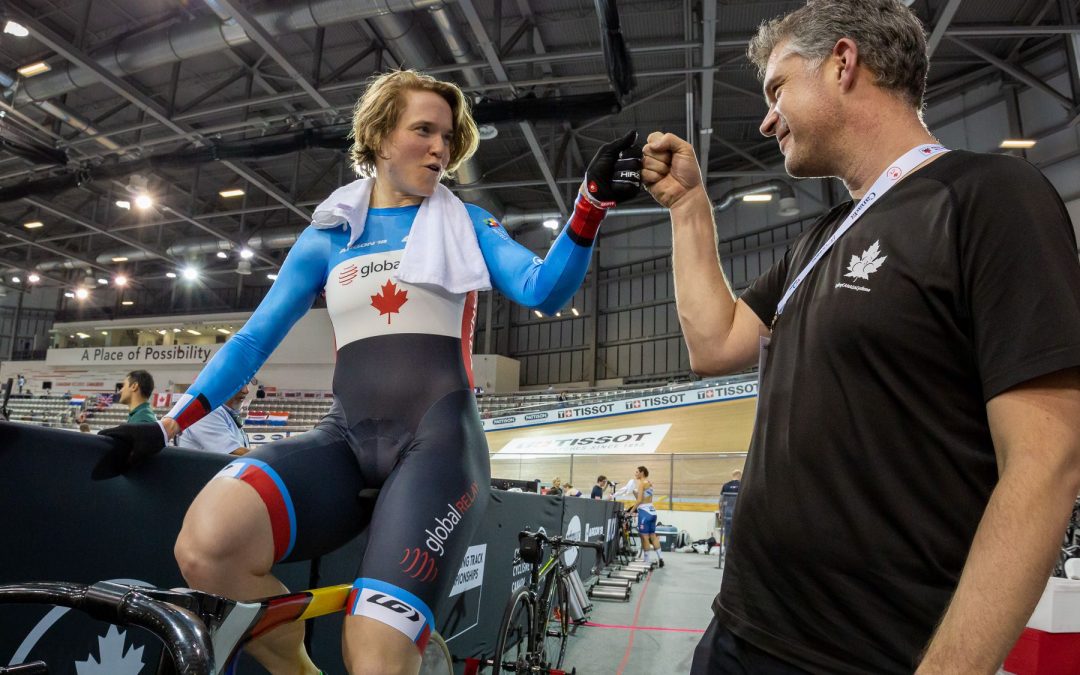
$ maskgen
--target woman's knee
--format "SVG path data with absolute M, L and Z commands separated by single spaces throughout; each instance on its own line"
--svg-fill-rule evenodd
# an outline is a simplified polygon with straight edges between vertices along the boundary
M 255 491 L 245 484 L 231 479 L 215 479 L 200 492 L 186 514 L 182 528 L 174 546 L 174 555 L 183 575 L 189 582 L 216 577 L 218 570 L 227 567 L 233 572 L 266 573 L 273 564 L 273 535 L 265 507 Z
M 414 675 L 418 672 L 421 661 L 420 654 L 413 642 L 395 628 L 368 617 L 356 616 L 348 616 L 345 623 L 344 640 L 344 656 L 349 675 Z

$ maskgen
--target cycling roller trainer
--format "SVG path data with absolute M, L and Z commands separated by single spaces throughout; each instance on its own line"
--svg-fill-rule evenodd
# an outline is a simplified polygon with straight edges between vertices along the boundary
M 352 672 L 414 672 L 433 625 L 438 603 L 447 595 L 488 500 L 489 464 L 486 443 L 472 391 L 470 354 L 479 284 L 464 292 L 404 280 L 407 238 L 430 235 L 420 223 L 449 198 L 465 214 L 464 237 L 476 237 L 479 264 L 495 288 L 517 303 L 553 314 L 573 296 L 586 274 L 597 229 L 609 206 L 636 195 L 640 187 L 640 149 L 633 147 L 635 132 L 601 147 L 590 163 L 572 215 L 543 261 L 515 242 L 489 212 L 461 203 L 437 183 L 443 171 L 452 170 L 475 150 L 475 127 L 458 88 L 405 70 L 376 78 L 357 107 L 353 155 L 359 166 L 376 169 L 369 203 L 336 205 L 346 214 L 367 211 L 363 222 L 320 220 L 320 210 L 289 253 L 272 288 L 244 326 L 217 353 L 161 425 L 169 437 L 223 403 L 253 375 L 323 290 L 337 345 L 333 407 L 312 431 L 262 446 L 227 466 L 207 485 L 192 505 L 177 543 L 177 557 L 186 580 L 196 588 L 243 599 L 274 594 L 284 588 L 268 573 L 274 562 L 301 560 L 327 553 L 353 538 L 366 525 L 359 491 L 380 488 L 371 519 L 369 540 L 351 598 L 351 616 L 346 623 L 346 662 Z M 302 627 L 291 635 L 269 634 L 248 650 L 272 672 L 316 672 L 301 645 Z M 161 449 L 163 438 L 156 425 L 126 425 L 102 432 L 126 442 L 125 465 Z M 366 147 L 363 130 L 380 122 L 360 119 L 396 104 L 399 108 L 385 124 L 389 132 Z M 335 192 L 330 203 L 359 189 L 360 181 Z M 401 634 L 417 647 L 403 652 Z

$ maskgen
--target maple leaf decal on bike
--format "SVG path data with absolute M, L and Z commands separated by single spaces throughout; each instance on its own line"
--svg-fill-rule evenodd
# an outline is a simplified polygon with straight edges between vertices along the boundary
M 401 306 L 407 302 L 407 291 L 403 290 L 398 290 L 396 286 L 392 281 L 388 280 L 384 285 L 380 287 L 381 293 L 371 296 L 371 305 L 380 311 L 380 316 L 387 315 L 388 320 L 388 324 L 390 324 L 393 313 L 399 313 Z
M 879 241 L 875 241 L 861 256 L 852 255 L 848 267 L 848 273 L 843 276 L 861 279 L 868 279 L 869 275 L 877 271 L 886 260 L 887 256 L 878 257 L 880 253 Z

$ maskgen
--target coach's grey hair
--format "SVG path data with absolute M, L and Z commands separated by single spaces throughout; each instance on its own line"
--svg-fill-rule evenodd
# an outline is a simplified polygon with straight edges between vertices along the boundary
M 809 61 L 812 67 L 818 67 L 831 52 L 837 41 L 847 36 L 858 45 L 860 61 L 875 75 L 878 86 L 894 91 L 917 110 L 922 111 L 929 63 L 927 54 L 925 30 L 916 15 L 899 0 L 808 0 L 806 6 L 761 24 L 756 35 L 749 43 L 747 56 L 757 69 L 759 79 L 763 79 L 770 55 L 777 46 L 786 42 L 786 47 Z

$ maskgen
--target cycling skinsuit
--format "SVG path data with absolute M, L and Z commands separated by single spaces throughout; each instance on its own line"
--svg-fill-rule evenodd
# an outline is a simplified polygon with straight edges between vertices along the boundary
M 370 537 L 350 599 L 350 611 L 396 627 L 423 649 L 433 626 L 438 602 L 447 596 L 490 495 L 488 449 L 471 388 L 471 352 L 477 292 L 454 294 L 436 286 L 410 284 L 392 279 L 419 206 L 368 209 L 362 235 L 350 247 L 348 223 L 329 229 L 306 228 L 290 251 L 272 288 L 242 329 L 219 350 L 170 414 L 183 429 L 218 406 L 250 379 L 322 290 L 335 333 L 337 357 L 333 383 L 334 401 L 330 412 L 309 432 L 264 445 L 228 465 L 217 475 L 247 481 L 263 499 L 272 523 L 275 561 L 303 560 L 327 553 L 352 539 L 370 523 Z M 587 272 L 595 232 L 605 212 L 579 198 L 573 215 L 543 261 L 514 241 L 485 210 L 466 204 L 493 285 L 513 301 L 554 314 L 573 296 Z M 357 494 L 379 489 L 373 512 Z
M 650 503 L 643 503 L 638 505 L 638 528 L 639 534 L 655 534 L 656 528 L 657 516 L 655 508 L 651 502 L 654 492 L 653 488 L 651 485 L 644 490 L 644 498 L 650 499 Z

